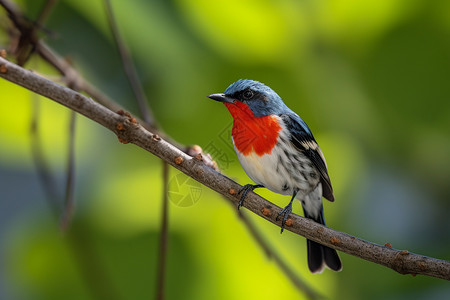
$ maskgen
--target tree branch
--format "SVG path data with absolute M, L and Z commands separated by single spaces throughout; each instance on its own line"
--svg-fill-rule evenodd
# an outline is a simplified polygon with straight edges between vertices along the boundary
M 27 41 L 34 44 L 32 46 L 38 55 L 50 64 L 64 76 L 64 81 L 69 87 L 78 91 L 86 93 L 96 101 L 113 111 L 125 110 L 122 107 L 84 79 L 70 63 L 56 53 L 44 42 L 41 40 L 37 39 Z M 30 31 L 35 24 L 26 19 L 13 2 L 6 0 L 0 0 L 0 4 L 6 11 L 15 28 L 22 34 Z M 174 146 L 187 153 L 192 151 L 191 147 L 183 145 L 174 140 L 169 136 L 155 127 L 156 121 L 151 124 L 137 118 L 136 118 L 144 127 L 168 141 Z M 149 112 L 150 117 L 152 118 L 152 112 Z
M 155 134 L 151 133 L 137 123 L 135 119 L 125 114 L 118 114 L 108 109 L 96 102 L 70 89 L 57 84 L 0 57 L 0 77 L 22 86 L 29 90 L 51 99 L 81 114 L 107 128 L 116 134 L 121 142 L 126 143 L 130 142 L 140 147 L 162 159 L 177 169 L 206 186 L 223 195 L 228 199 L 236 204 L 240 200 L 235 192 L 242 187 L 237 183 L 204 164 L 200 156 L 195 158 L 188 155 Z M 415 254 L 405 250 L 399 250 L 371 243 L 345 233 L 328 228 L 313 221 L 291 213 L 292 224 L 285 229 L 309 239 L 338 250 L 352 255 L 390 268 L 402 274 L 420 274 L 450 280 L 450 262 Z M 281 227 L 281 221 L 276 221 L 275 217 L 281 210 L 278 206 L 251 192 L 247 197 L 244 206 L 251 211 L 276 225 Z
M 106 107 L 114 111 L 124 110 L 113 101 L 83 78 L 69 62 L 62 58 L 41 40 L 37 39 L 28 41 L 34 43 L 33 47 L 34 51 L 63 75 L 63 80 L 69 88 L 79 91 L 83 91 L 88 95 Z M 296 287 L 310 299 L 316 299 L 322 296 L 316 292 L 294 272 L 290 269 L 288 265 L 260 234 L 257 229 L 243 214 L 239 214 L 242 220 L 259 245 L 268 256 L 273 259 L 280 268 Z M 144 112 L 141 114 L 145 117 L 143 122 L 138 119 L 138 122 L 155 134 L 158 134 L 168 142 L 191 156 L 197 156 L 199 153 L 204 154 L 199 146 L 185 146 L 176 142 L 155 127 L 157 122 L 149 123 L 152 117 L 148 118 Z M 36 21 L 31 24 L 25 18 L 16 7 L 6 0 L 0 0 L 0 4 L 7 10 L 12 21 L 15 25 L 19 32 L 27 32 L 35 28 L 28 28 L 35 26 Z M 212 168 L 217 169 L 217 165 L 208 154 L 203 156 L 203 161 Z M 126 61 L 123 53 L 121 57 L 124 66 L 130 66 L 134 69 L 129 55 Z M 115 37 L 117 45 L 123 44 L 117 29 Z M 140 104 L 140 111 L 150 109 L 145 100 L 144 105 Z M 127 73 L 130 81 L 134 81 L 136 84 L 141 85 L 136 79 L 134 79 Z M 117 27 L 112 13 L 109 20 Z M 44 10 L 48 10 L 49 4 L 53 0 L 48 0 Z M 72 206 L 66 205 L 66 212 L 63 216 L 68 215 L 67 210 Z M 152 116 L 154 115 L 150 112 L 147 115 Z M 167 229 L 163 234 L 167 236 Z M 166 162 L 163 166 L 167 167 Z M 165 250 L 168 247 L 164 246 Z M 142 96 L 142 89 L 140 88 Z M 61 224 L 65 223 L 63 220 Z

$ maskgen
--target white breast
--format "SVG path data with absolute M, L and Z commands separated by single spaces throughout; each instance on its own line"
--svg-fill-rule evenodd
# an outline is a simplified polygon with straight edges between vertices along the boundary
M 246 173 L 256 184 L 260 184 L 274 192 L 285 195 L 292 195 L 294 190 L 300 190 L 296 198 L 302 199 L 316 189 L 319 183 L 320 179 L 317 169 L 312 164 L 308 158 L 291 144 L 283 126 L 276 144 L 272 150 L 271 154 L 265 154 L 260 156 L 253 152 L 245 156 L 235 149 L 240 163 L 244 169 Z
M 263 156 L 259 156 L 253 152 L 246 156 L 242 155 L 239 151 L 236 151 L 239 161 L 246 173 L 255 183 L 260 184 L 272 191 L 277 193 L 284 194 L 290 194 L 290 191 L 283 191 L 284 177 L 286 177 L 276 173 L 277 165 L 277 159 L 275 155 L 271 155 L 265 154 Z

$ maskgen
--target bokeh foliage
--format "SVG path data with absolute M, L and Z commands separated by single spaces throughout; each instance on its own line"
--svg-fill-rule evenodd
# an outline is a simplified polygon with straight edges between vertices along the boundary
M 157 121 L 168 134 L 180 142 L 220 150 L 213 153 L 223 171 L 242 184 L 250 182 L 239 165 L 226 134 L 232 120 L 224 107 L 206 98 L 208 94 L 222 91 L 239 77 L 260 80 L 275 89 L 290 107 L 308 123 L 325 153 L 337 199 L 335 203 L 324 203 L 328 226 L 380 244 L 391 243 L 394 247 L 450 260 L 450 227 L 448 221 L 450 185 L 450 2 L 445 0 L 366 0 L 198 1 L 176 0 L 172 1 L 114 0 L 113 4 L 120 29 L 130 49 Z M 62 191 L 65 176 L 69 113 L 67 109 L 0 79 L 1 104 L 0 122 L 0 299 L 136 299 L 154 297 L 162 190 L 161 161 L 135 147 L 120 144 L 113 134 L 80 116 L 77 123 L 76 186 L 77 209 L 73 226 L 66 235 L 60 233 L 36 174 L 31 154 L 29 128 L 33 111 L 37 108 L 44 150 Z M 302 297 L 289 281 L 265 255 L 239 220 L 234 209 L 213 192 L 204 187 L 199 190 L 199 201 L 188 207 L 171 204 L 167 283 L 167 299 L 264 299 Z M 125 76 L 108 26 L 102 1 L 60 0 L 45 26 L 52 34 L 42 36 L 58 53 L 70 59 L 85 78 L 136 115 L 138 110 Z M 280 236 L 278 227 L 251 216 L 273 246 L 309 284 L 331 299 L 444 299 L 450 297 L 450 285 L 437 279 L 399 275 L 388 269 L 342 254 L 344 269 L 341 273 L 308 274 L 304 239 L 287 232 Z M 30 19 L 36 18 L 45 0 L 16 1 Z M 33 58 L 27 66 L 45 74 L 57 74 L 45 62 Z M 266 191 L 257 192 L 283 207 L 289 199 Z M 7 48 L 8 36 L 0 31 L 0 48 Z M 0 11 L 0 24 L 7 24 L 6 14 Z M 191 186 L 184 185 L 179 192 L 191 193 Z M 172 169 L 169 176 L 174 179 L 180 173 Z

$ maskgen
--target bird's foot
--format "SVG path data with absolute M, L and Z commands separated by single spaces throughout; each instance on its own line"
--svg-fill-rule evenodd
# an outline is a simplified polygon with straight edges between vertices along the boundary
M 246 197 L 249 192 L 254 190 L 254 189 L 263 187 L 265 186 L 257 184 L 259 185 L 246 184 L 246 185 L 242 187 L 242 188 L 238 193 L 238 195 L 242 193 L 242 195 L 238 205 L 238 211 L 242 205 Z
M 277 222 L 279 218 L 282 214 L 283 215 L 281 227 L 281 232 L 279 233 L 282 233 L 284 229 L 286 221 L 287 221 L 289 215 L 292 211 L 292 200 L 287 206 L 283 208 L 277 216 L 276 219 Z

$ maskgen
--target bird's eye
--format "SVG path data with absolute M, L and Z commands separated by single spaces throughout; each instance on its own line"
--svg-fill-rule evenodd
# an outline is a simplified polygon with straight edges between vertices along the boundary
M 244 90 L 243 97 L 246 101 L 247 100 L 251 99 L 254 95 L 254 94 L 252 90 L 246 90 L 245 92 Z

